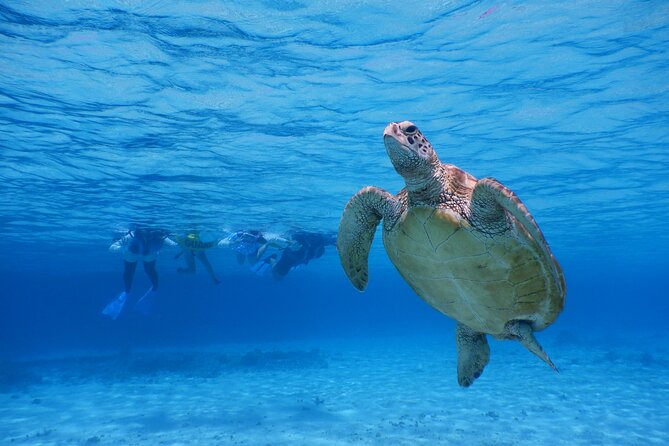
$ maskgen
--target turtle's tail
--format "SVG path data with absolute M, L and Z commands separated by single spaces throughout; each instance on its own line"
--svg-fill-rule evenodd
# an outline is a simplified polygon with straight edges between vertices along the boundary
M 531 352 L 537 356 L 547 364 L 555 371 L 559 373 L 559 371 L 546 353 L 536 339 L 533 333 L 533 330 L 529 322 L 523 321 L 514 321 L 506 326 L 509 332 L 509 333 Z

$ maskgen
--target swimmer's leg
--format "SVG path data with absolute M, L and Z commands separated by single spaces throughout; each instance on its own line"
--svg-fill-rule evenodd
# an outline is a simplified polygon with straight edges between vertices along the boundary
M 190 274 L 196 272 L 196 267 L 193 252 L 189 250 L 183 251 L 184 259 L 186 263 L 186 267 L 184 268 L 181 267 L 177 269 L 177 272 L 184 274 Z
M 123 275 L 124 285 L 124 289 L 126 293 L 130 293 L 136 268 L 137 263 L 136 261 L 132 262 L 133 261 L 124 260 L 124 271 Z
M 207 257 L 204 251 L 201 251 L 197 253 L 197 257 L 202 264 L 204 265 L 212 280 L 214 284 L 218 284 L 221 282 L 220 281 L 216 276 L 212 266 Z
M 156 261 L 154 260 L 152 261 L 143 261 L 144 269 L 152 284 L 153 291 L 157 291 L 159 283 L 158 279 L 158 275 L 156 269 Z

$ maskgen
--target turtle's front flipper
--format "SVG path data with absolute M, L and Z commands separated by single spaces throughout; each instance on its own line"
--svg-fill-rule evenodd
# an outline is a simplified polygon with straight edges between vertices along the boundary
M 458 382 L 460 386 L 467 387 L 471 385 L 482 373 L 489 360 L 490 350 L 485 333 L 475 331 L 461 323 L 457 323 L 456 328 L 456 336 Z
M 503 233 L 510 229 L 511 225 L 506 213 L 514 217 L 532 237 L 549 265 L 553 265 L 552 273 L 563 292 L 566 287 L 562 270 L 550 251 L 547 243 L 540 229 L 526 207 L 515 193 L 493 178 L 482 178 L 476 184 L 473 191 L 471 202 L 471 222 L 474 227 L 484 233 L 492 235 Z
M 368 280 L 368 257 L 371 245 L 377 227 L 382 218 L 391 219 L 396 219 L 401 211 L 401 203 L 391 194 L 377 187 L 369 186 L 362 189 L 351 198 L 345 208 L 339 227 L 337 242 L 337 248 L 344 271 L 351 282 L 358 290 L 362 291 L 366 288 Z
M 493 234 L 506 231 L 510 226 L 504 211 L 508 212 L 520 222 L 538 243 L 545 243 L 544 237 L 528 210 L 514 192 L 507 188 L 494 178 L 482 178 L 476 184 L 473 191 L 471 202 L 471 219 L 474 226 L 481 231 Z

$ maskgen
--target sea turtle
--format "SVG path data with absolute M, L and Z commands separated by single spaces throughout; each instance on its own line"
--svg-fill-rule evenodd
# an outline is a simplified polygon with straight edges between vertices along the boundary
M 456 320 L 458 384 L 466 387 L 479 377 L 489 360 L 488 333 L 498 339 L 515 339 L 557 371 L 555 366 L 532 334 L 554 322 L 564 305 L 565 285 L 563 273 L 535 221 L 518 197 L 494 178 L 477 179 L 454 165 L 441 163 L 432 146 L 412 122 L 389 123 L 384 132 L 384 144 L 395 170 L 404 178 L 406 186 L 395 196 L 384 190 L 373 186 L 364 187 L 349 200 L 340 222 L 337 245 L 342 266 L 349 279 L 358 290 L 364 291 L 368 281 L 368 256 L 377 225 L 383 220 L 383 242 L 390 260 L 413 290 L 432 307 Z

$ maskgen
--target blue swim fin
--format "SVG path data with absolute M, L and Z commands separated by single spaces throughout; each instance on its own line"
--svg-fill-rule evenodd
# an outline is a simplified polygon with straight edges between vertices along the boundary
M 117 319 L 122 311 L 128 296 L 126 292 L 124 291 L 115 299 L 105 306 L 106 307 L 102 310 L 102 314 L 109 317 L 113 320 Z
M 145 315 L 150 313 L 155 303 L 155 299 L 156 291 L 155 292 L 152 286 L 139 300 L 134 307 L 135 310 Z
M 270 271 L 272 266 L 267 262 L 265 261 L 259 261 L 252 265 L 251 264 L 250 270 L 259 276 L 263 276 Z

